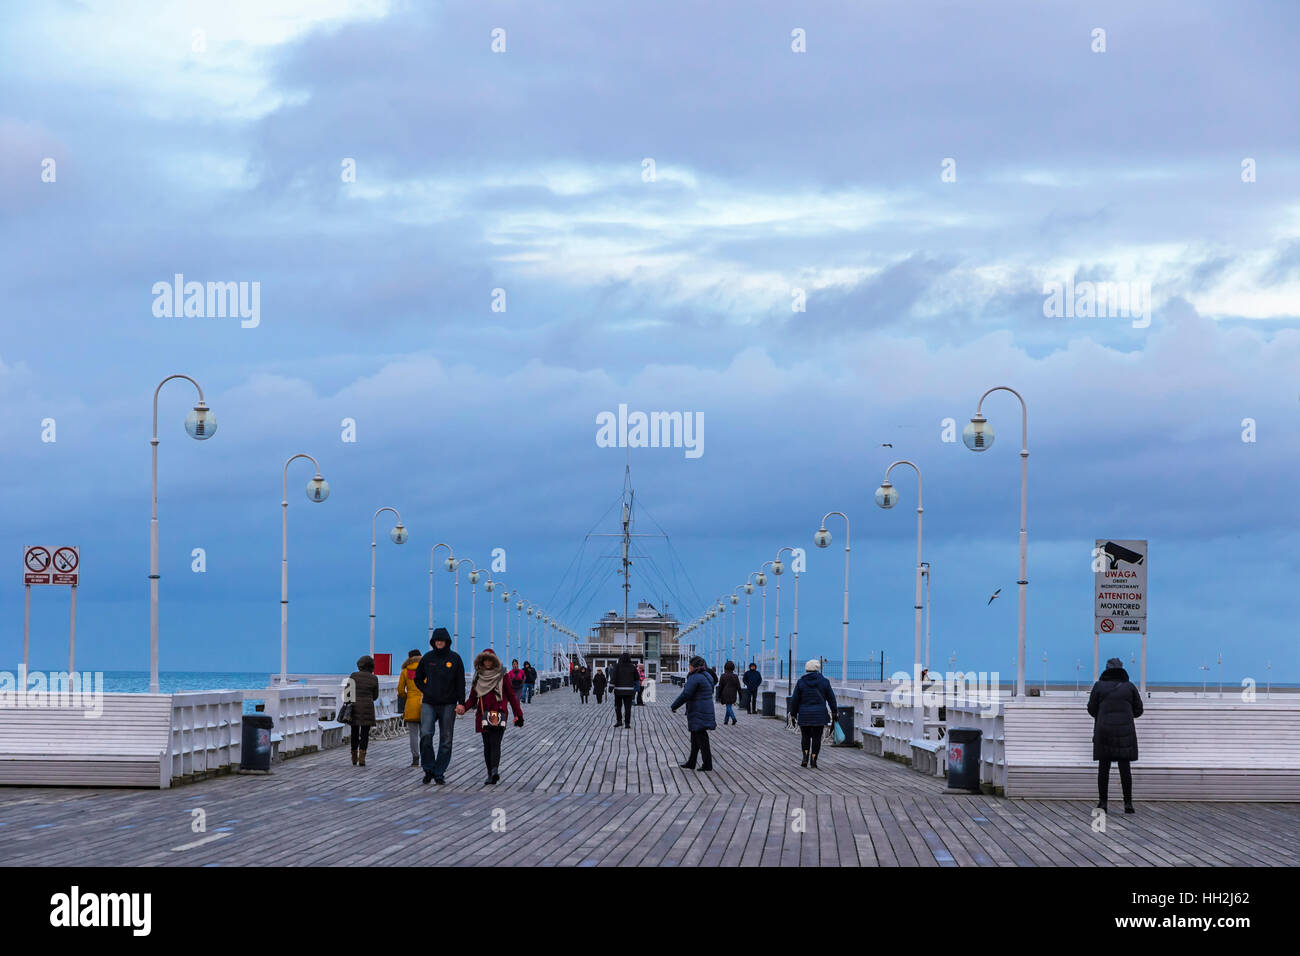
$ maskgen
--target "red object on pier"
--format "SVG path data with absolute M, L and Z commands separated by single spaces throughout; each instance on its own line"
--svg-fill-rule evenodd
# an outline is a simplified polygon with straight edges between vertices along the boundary
M 392 655 L 389 653 L 378 653 L 374 654 L 375 668 L 374 672 L 376 676 L 391 676 L 392 672 Z

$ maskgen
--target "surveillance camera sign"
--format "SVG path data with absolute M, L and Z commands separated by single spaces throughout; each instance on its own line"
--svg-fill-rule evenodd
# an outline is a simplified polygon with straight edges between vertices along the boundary
M 1100 633 L 1124 633 L 1141 634 L 1146 632 L 1147 581 L 1147 556 L 1148 542 L 1144 540 L 1097 539 L 1093 555 L 1095 609 L 1095 632 Z

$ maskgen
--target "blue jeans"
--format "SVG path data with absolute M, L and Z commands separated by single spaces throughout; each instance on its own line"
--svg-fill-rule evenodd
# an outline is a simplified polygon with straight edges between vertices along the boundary
M 443 777 L 450 763 L 455 719 L 456 704 L 434 705 L 426 701 L 422 703 L 420 725 L 420 750 L 421 766 L 425 773 L 438 777 Z M 433 736 L 436 723 L 438 726 L 439 740 L 436 758 L 433 749 Z
M 524 686 L 524 702 L 529 703 L 532 701 L 535 685 L 534 683 L 526 683 Z
M 735 720 L 736 716 L 733 709 L 733 705 L 727 703 L 725 713 L 724 720 Z

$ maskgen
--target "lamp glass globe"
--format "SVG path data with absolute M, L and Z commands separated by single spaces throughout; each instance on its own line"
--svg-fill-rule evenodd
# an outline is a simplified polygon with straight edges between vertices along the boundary
M 197 440 L 205 440 L 211 437 L 217 430 L 217 421 L 215 416 L 207 406 L 201 403 L 193 408 L 186 418 L 185 423 L 185 429 L 190 436 Z
M 408 530 L 401 524 L 397 524 L 390 532 L 390 539 L 396 544 L 403 544 L 408 540 L 409 536 Z
M 964 428 L 962 435 L 964 444 L 972 451 L 981 452 L 991 447 L 994 441 L 994 430 L 991 424 L 981 416 L 976 415 Z
M 899 498 L 897 491 L 893 486 L 886 482 L 879 487 L 875 493 L 875 501 L 878 506 L 885 509 L 892 509 L 897 503 Z
M 330 493 L 330 487 L 327 481 L 319 475 L 309 481 L 306 487 L 306 494 L 309 500 L 316 502 L 321 502 L 327 499 Z

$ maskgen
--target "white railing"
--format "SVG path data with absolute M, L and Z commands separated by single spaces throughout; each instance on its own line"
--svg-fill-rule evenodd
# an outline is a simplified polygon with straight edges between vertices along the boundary
M 265 701 L 265 713 L 273 718 L 274 725 L 272 735 L 278 738 L 278 754 L 281 760 L 320 749 L 321 730 L 318 717 L 319 707 L 319 694 L 316 688 L 308 685 L 283 685 L 246 693 L 261 696 Z
M 173 782 L 190 781 L 223 772 L 230 772 L 238 768 L 241 754 L 241 723 L 244 691 L 214 691 L 210 692 L 176 693 L 171 695 L 170 778 Z

